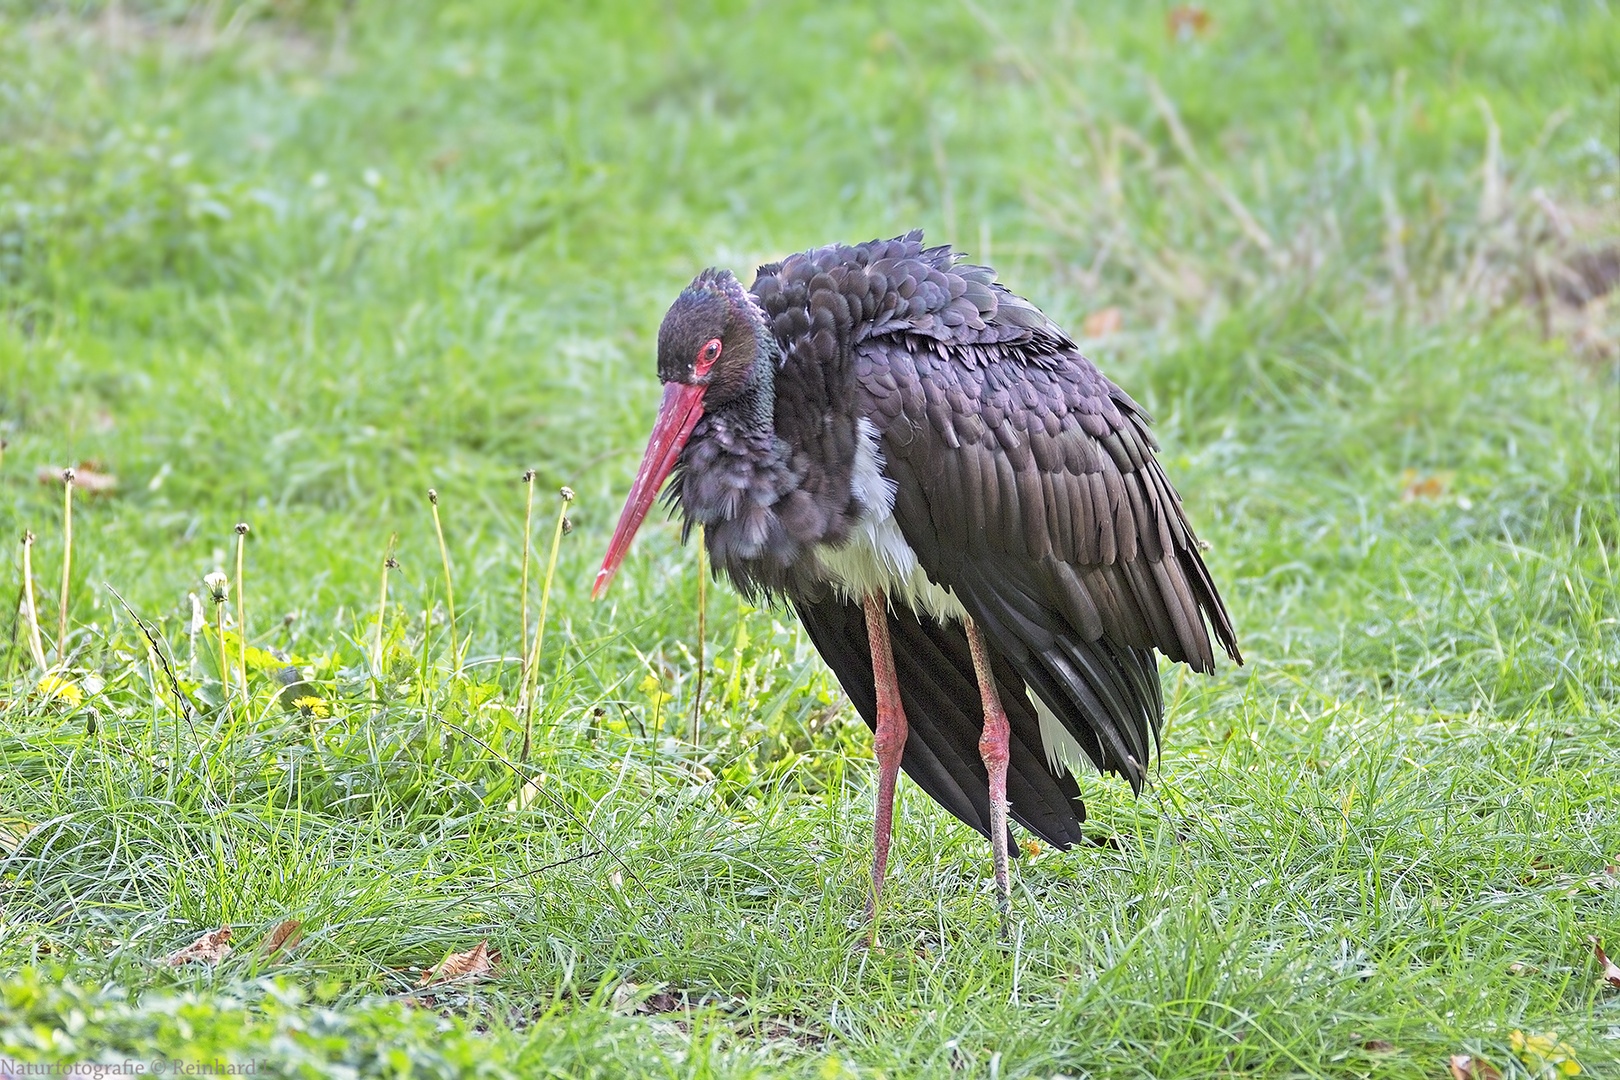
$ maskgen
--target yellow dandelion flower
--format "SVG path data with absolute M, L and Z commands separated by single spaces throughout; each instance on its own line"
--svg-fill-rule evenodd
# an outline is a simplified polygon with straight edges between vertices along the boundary
M 325 700 L 316 696 L 303 696 L 293 700 L 293 705 L 305 715 L 324 719 L 330 715 L 330 708 Z
M 38 690 L 46 696 L 76 707 L 83 702 L 83 694 L 81 688 L 75 683 L 67 678 L 55 675 L 45 675 L 38 684 Z
M 1510 1033 L 1510 1044 L 1514 1052 L 1535 1077 L 1564 1076 L 1577 1076 L 1583 1071 L 1575 1056 L 1573 1048 L 1559 1040 L 1556 1032 L 1540 1033 L 1528 1035 L 1517 1029 Z

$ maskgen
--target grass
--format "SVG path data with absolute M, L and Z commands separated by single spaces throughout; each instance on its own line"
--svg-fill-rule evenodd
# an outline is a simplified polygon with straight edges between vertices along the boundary
M 18 596 L 28 529 L 43 651 L 54 665 L 64 619 L 68 670 L 47 682 L 13 603 L 0 646 L 0 1058 L 258 1060 L 279 1074 L 709 1076 L 1439 1077 L 1460 1053 L 1522 1078 L 1547 1065 L 1511 1035 L 1554 1033 L 1591 1076 L 1620 1069 L 1620 997 L 1600 981 L 1587 936 L 1619 945 L 1620 400 L 1610 302 L 1569 300 L 1572 268 L 1615 243 L 1614 19 L 1600 4 L 1222 5 L 1203 28 L 1127 4 L 527 4 L 37 4 L 0 0 L 0 514 Z M 1028 856 L 1015 868 L 1016 945 L 998 949 L 986 845 L 904 784 L 881 952 L 861 948 L 872 794 L 869 739 L 790 620 L 712 589 L 700 622 L 696 555 L 651 526 L 601 606 L 587 592 L 652 413 L 654 332 L 665 304 L 702 265 L 738 269 L 818 242 L 894 234 L 916 225 L 966 248 L 1087 340 L 1088 352 L 1147 406 L 1233 611 L 1249 665 L 1206 681 L 1166 667 L 1167 736 L 1150 794 L 1082 777 L 1096 847 Z M 548 605 L 525 567 L 527 468 L 541 493 L 575 490 Z M 502 956 L 493 978 L 417 991 L 421 970 L 486 939 Z M 240 538 L 248 626 L 219 628 L 203 576 L 229 566 Z M 525 583 L 544 632 L 528 764 L 514 769 L 524 741 Z M 166 967 L 162 957 L 225 924 L 236 950 L 217 966 Z M 70 563 L 63 525 L 62 468 L 78 469 Z M 303 926 L 296 949 L 262 948 L 287 918 Z

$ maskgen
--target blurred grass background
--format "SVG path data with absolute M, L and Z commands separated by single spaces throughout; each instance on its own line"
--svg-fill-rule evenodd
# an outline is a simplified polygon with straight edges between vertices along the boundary
M 680 1075 L 775 1073 L 1435 1076 L 1462 1051 L 1534 1075 L 1511 1030 L 1558 1031 L 1592 1073 L 1615 1065 L 1620 1012 L 1597 979 L 1586 935 L 1620 942 L 1615 792 L 1620 385 L 1616 381 L 1616 23 L 1602 3 L 1209 5 L 940 2 L 715 4 L 0 3 L 0 524 L 17 584 L 25 529 L 52 664 L 63 466 L 114 479 L 111 492 L 77 498 L 67 657 L 74 694 L 45 691 L 7 599 L 0 798 L 0 1047 L 38 1057 L 276 1052 L 282 1069 L 402 1070 L 374 1047 L 395 1038 L 418 1070 Z M 701 722 L 695 723 L 698 566 L 670 527 L 649 528 L 604 606 L 586 595 L 654 408 L 653 333 L 668 301 L 704 265 L 739 271 L 811 245 L 915 228 L 961 247 L 1082 337 L 1088 352 L 1150 410 L 1252 663 L 1206 682 L 1167 668 L 1168 739 L 1153 798 L 1083 777 L 1101 848 L 1024 862 L 1020 950 L 994 951 L 978 840 L 908 790 L 888 952 L 855 949 L 869 827 L 868 738 L 790 621 L 710 589 Z M 540 871 L 601 845 L 469 736 L 518 752 L 524 469 L 537 469 L 537 535 L 547 536 L 559 485 L 578 492 L 551 599 L 534 769 L 642 879 L 613 885 L 606 855 Z M 209 634 L 189 625 L 205 573 L 234 565 L 234 522 L 247 521 L 248 639 L 299 659 L 310 707 L 282 709 L 273 664 L 252 669 L 253 721 L 230 719 Z M 505 959 L 494 982 L 435 997 L 450 1036 L 381 1004 L 443 956 L 488 937 Z M 106 582 L 162 633 L 197 710 L 184 718 Z M 210 971 L 157 969 L 152 961 L 225 922 L 240 933 L 238 954 Z M 467 664 L 452 660 L 427 488 L 439 491 Z M 307 943 L 273 964 L 248 947 L 287 917 L 302 921 Z M 394 533 L 400 564 L 374 656 L 379 564 Z M 173 1027 L 167 993 L 190 994 L 191 1027 Z

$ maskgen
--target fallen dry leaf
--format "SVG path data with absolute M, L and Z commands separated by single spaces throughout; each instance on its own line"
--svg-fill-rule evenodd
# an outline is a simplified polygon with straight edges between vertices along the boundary
M 1118 332 L 1123 328 L 1123 314 L 1118 306 L 1108 306 L 1092 313 L 1085 318 L 1082 325 L 1082 335 L 1086 338 L 1103 338 Z
M 302 942 L 301 924 L 298 920 L 288 919 L 278 925 L 266 939 L 260 950 L 263 955 L 270 956 L 284 948 L 289 951 Z
M 655 1015 L 677 1011 L 682 1008 L 682 1000 L 675 995 L 664 990 L 650 995 L 636 1011 L 649 1015 Z
M 437 965 L 426 972 L 417 985 L 422 988 L 434 983 L 460 979 L 471 979 L 491 975 L 501 958 L 499 953 L 490 949 L 485 939 L 472 949 L 465 952 L 449 954 Z
M 611 999 L 612 1008 L 616 1012 L 627 1014 L 633 1010 L 635 997 L 640 988 L 639 984 L 631 982 L 624 982 L 615 987 Z
M 187 946 L 165 957 L 164 963 L 176 967 L 192 963 L 219 964 L 231 951 L 230 942 L 233 936 L 231 927 L 225 926 L 202 935 Z
M 1446 494 L 1453 474 L 1449 472 L 1443 472 L 1427 475 L 1420 475 L 1416 470 L 1407 469 L 1402 472 L 1399 481 L 1401 485 L 1400 498 L 1401 502 L 1408 503 L 1421 499 L 1438 499 Z
M 116 475 L 103 471 L 99 463 L 92 461 L 84 461 L 74 468 L 74 488 L 81 492 L 90 495 L 110 494 L 117 490 L 119 481 Z M 62 483 L 65 469 L 55 466 L 40 466 L 35 473 L 39 483 L 48 485 Z
M 1620 988 L 1620 965 L 1618 965 L 1606 955 L 1599 938 L 1595 936 L 1589 936 L 1588 940 L 1592 947 L 1599 963 L 1604 968 L 1602 978 L 1612 987 Z
M 1502 1080 L 1502 1073 L 1487 1061 L 1465 1054 L 1454 1054 L 1449 1061 L 1450 1070 L 1454 1080 Z
M 1195 36 L 1206 36 L 1213 22 L 1208 12 L 1199 7 L 1191 5 L 1180 5 L 1167 12 L 1166 25 L 1167 34 L 1174 40 L 1186 40 Z
M 34 827 L 33 823 L 23 818 L 0 818 L 0 853 L 11 854 L 15 852 Z

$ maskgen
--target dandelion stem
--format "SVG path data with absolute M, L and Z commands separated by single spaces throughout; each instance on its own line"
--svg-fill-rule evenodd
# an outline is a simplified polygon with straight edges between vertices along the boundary
M 72 545 L 72 494 L 75 472 L 71 467 L 63 470 L 64 492 L 64 507 L 63 528 L 64 544 L 59 607 L 59 631 L 57 645 L 57 662 L 60 669 L 65 670 L 67 662 L 67 635 Z
M 561 501 L 543 587 L 533 646 L 525 665 L 528 677 L 522 698 L 525 714 L 524 738 L 519 761 L 526 761 L 530 751 L 532 739 L 532 725 L 537 693 L 537 672 L 543 641 L 551 588 L 556 568 L 561 537 L 572 528 L 567 516 L 569 507 L 574 498 L 574 492 L 566 486 L 559 491 Z
M 453 589 L 450 565 L 438 509 L 438 496 L 436 490 L 429 488 L 428 495 L 444 572 L 447 594 L 447 606 L 451 651 L 451 661 L 452 671 L 459 670 L 460 664 Z
M 375 648 L 373 663 L 376 680 L 380 683 L 383 676 L 383 655 L 384 623 L 386 614 L 389 570 L 398 566 L 394 553 L 398 533 L 390 535 L 385 551 L 385 557 L 382 564 Z
M 226 597 L 216 596 L 215 601 L 218 618 L 218 635 L 220 671 L 223 691 L 223 702 L 227 716 L 233 716 L 231 705 L 231 685 L 225 639 Z M 232 728 L 234 735 L 234 722 Z
M 31 549 L 36 537 L 30 532 L 25 532 L 23 539 L 23 578 L 24 600 L 30 636 L 30 646 L 35 662 L 42 671 L 47 670 L 47 663 L 41 639 L 32 579 L 31 558 Z
M 245 590 L 243 584 L 243 568 L 245 537 L 249 531 L 248 523 L 241 522 L 236 524 L 235 531 L 237 537 L 236 554 L 236 577 L 237 609 L 242 695 L 245 709 L 251 712 L 248 702 L 248 681 L 246 657 L 247 649 L 247 625 L 245 615 Z
M 701 706 L 705 673 L 706 599 L 706 555 L 703 528 L 700 524 L 697 532 L 698 578 L 697 648 L 696 653 L 697 667 L 692 720 L 692 741 L 694 746 L 700 746 Z
M 520 675 L 520 688 L 527 685 L 528 624 L 529 570 L 531 547 L 535 470 L 531 469 L 524 472 L 523 481 L 527 487 L 524 526 L 520 592 L 521 628 L 520 653 L 523 663 Z

